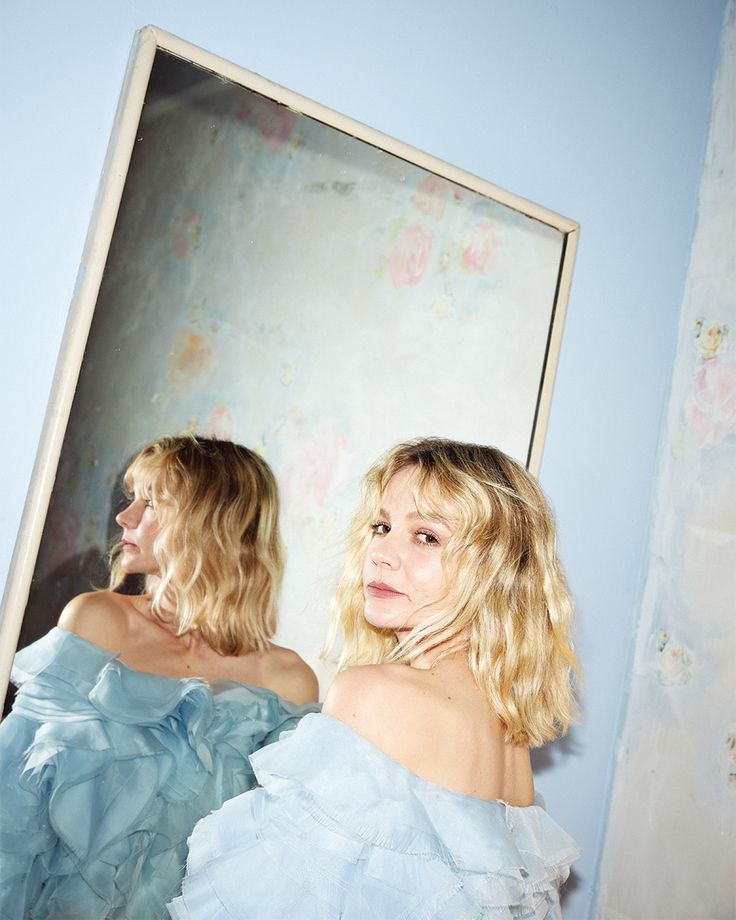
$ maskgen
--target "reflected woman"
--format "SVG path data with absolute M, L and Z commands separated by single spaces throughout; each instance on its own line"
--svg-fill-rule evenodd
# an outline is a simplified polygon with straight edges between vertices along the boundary
M 118 588 L 127 574 L 146 575 L 146 593 L 132 597 L 107 590 L 78 595 L 64 608 L 57 628 L 16 655 L 12 679 L 19 688 L 14 709 L 0 727 L 0 918 L 154 918 L 166 914 L 164 903 L 178 891 L 186 855 L 186 841 L 196 821 L 255 783 L 248 756 L 315 709 L 318 690 L 315 675 L 296 653 L 270 642 L 277 626 L 277 598 L 283 571 L 277 486 L 269 466 L 251 450 L 232 443 L 196 437 L 165 437 L 146 447 L 133 460 L 123 480 L 132 500 L 117 517 L 123 536 L 114 550 L 110 589 Z
M 549 508 L 533 477 L 497 449 L 430 438 L 398 446 L 366 476 L 364 501 L 354 521 L 346 569 L 336 594 L 336 620 L 343 639 L 340 669 L 320 714 L 307 715 L 292 734 L 251 757 L 261 787 L 234 799 L 194 828 L 182 896 L 168 906 L 173 919 L 360 920 L 364 918 L 559 918 L 558 890 L 579 850 L 535 798 L 529 750 L 565 732 L 574 710 L 572 675 L 577 665 L 570 643 L 572 606 L 555 547 L 555 531 Z

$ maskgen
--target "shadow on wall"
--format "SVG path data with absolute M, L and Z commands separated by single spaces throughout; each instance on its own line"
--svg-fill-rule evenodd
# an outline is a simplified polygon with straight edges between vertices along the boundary
M 576 740 L 576 730 L 573 725 L 564 737 L 555 742 L 548 744 L 541 748 L 533 749 L 530 753 L 533 771 L 535 778 L 550 769 L 558 767 L 561 760 L 581 753 L 582 747 Z M 570 872 L 569 878 L 560 892 L 560 902 L 564 912 L 565 901 L 570 894 L 580 887 L 582 883 L 580 878 L 573 867 Z
M 564 737 L 554 742 L 547 744 L 540 748 L 532 749 L 530 753 L 533 772 L 535 777 L 554 767 L 558 767 L 561 760 L 576 755 L 580 755 L 583 747 L 576 741 L 576 729 L 573 725 Z
M 570 871 L 568 879 L 560 891 L 560 903 L 563 915 L 565 912 L 565 904 L 568 897 L 583 884 L 574 867 Z

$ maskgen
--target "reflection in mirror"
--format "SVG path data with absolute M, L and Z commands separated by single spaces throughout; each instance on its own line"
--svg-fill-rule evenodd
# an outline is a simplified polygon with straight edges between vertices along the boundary
M 12 711 L 0 725 L 0 824 L 0 916 L 7 919 L 72 917 L 162 917 L 164 902 L 178 891 L 189 836 L 198 820 L 256 784 L 249 756 L 319 709 L 316 677 L 296 654 L 273 644 L 283 563 L 277 483 L 267 463 L 253 451 L 229 441 L 179 436 L 161 438 L 141 450 L 125 472 L 126 506 L 115 516 L 121 533 L 112 554 L 111 590 L 131 575 L 145 577 L 145 591 L 130 596 L 104 589 L 75 596 L 64 607 L 57 627 L 18 653 L 13 675 L 19 691 Z
M 80 282 L 8 589 L 1 636 L 2 678 L 6 678 L 22 619 L 22 645 L 47 632 L 70 595 L 89 588 L 108 545 L 111 494 L 130 455 L 143 444 L 166 433 L 191 431 L 235 440 L 259 451 L 274 469 L 282 491 L 282 524 L 288 559 L 277 641 L 297 649 L 324 681 L 329 676 L 318 658 L 328 617 L 329 594 L 349 509 L 356 503 L 358 474 L 389 444 L 422 434 L 496 444 L 535 471 L 539 464 L 577 237 L 576 224 L 334 113 L 156 29 L 141 32 L 134 53 Z

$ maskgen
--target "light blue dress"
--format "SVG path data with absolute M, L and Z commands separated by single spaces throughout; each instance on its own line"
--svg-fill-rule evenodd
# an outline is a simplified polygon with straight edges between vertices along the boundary
M 447 920 L 527 920 L 560 917 L 558 891 L 579 851 L 573 840 L 537 804 L 524 808 L 453 792 L 416 776 L 342 723 L 324 714 L 307 715 L 294 731 L 250 757 L 261 787 L 234 799 L 197 825 L 191 838 L 187 872 L 181 896 L 168 906 L 173 920 Z
M 16 655 L 12 679 L 19 688 L 15 706 L 0 728 L 0 916 L 3 920 L 127 918 L 131 920 L 166 917 L 165 902 L 178 893 L 187 853 L 186 840 L 198 820 L 256 783 L 248 758 L 252 752 L 276 739 L 284 728 L 293 728 L 304 713 L 318 710 L 317 704 L 299 707 L 262 688 L 229 682 L 210 685 L 198 679 L 175 679 L 132 670 L 117 660 L 115 655 L 63 629 L 57 628 Z

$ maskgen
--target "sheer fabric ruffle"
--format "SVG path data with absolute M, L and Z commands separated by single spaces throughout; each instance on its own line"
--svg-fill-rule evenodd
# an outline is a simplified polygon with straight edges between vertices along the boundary
M 35 918 L 130 918 L 136 920 L 166 916 L 165 902 L 178 893 L 187 853 L 186 840 L 198 820 L 256 783 L 248 755 L 295 725 L 304 713 L 316 711 L 317 705 L 299 707 L 262 688 L 227 682 L 211 685 L 197 679 L 176 679 L 134 671 L 119 662 L 115 655 L 57 627 L 44 637 L 16 655 L 12 679 L 19 689 L 14 709 L 0 727 L 0 774 L 4 791 L 0 800 L 0 916 L 3 920 Z
M 181 896 L 168 906 L 173 920 L 376 920 L 488 920 L 550 920 L 560 916 L 558 891 L 579 851 L 573 840 L 550 818 L 540 803 L 524 808 L 456 793 L 417 777 L 339 721 L 320 714 L 306 716 L 295 731 L 250 758 L 261 787 L 234 799 L 195 827 Z

